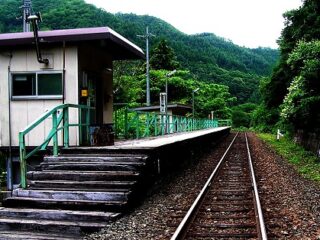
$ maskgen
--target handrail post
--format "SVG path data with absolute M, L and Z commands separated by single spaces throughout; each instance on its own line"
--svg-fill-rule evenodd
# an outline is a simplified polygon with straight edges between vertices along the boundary
M 118 130 L 117 132 L 118 122 L 117 123 L 118 119 L 117 108 L 116 110 L 114 106 L 114 113 L 113 111 L 114 117 L 114 134 L 116 139 L 118 136 Z
M 26 151 L 25 142 L 25 138 L 24 134 L 20 132 L 19 134 L 19 138 L 20 156 L 20 169 L 21 181 L 20 183 L 22 188 L 25 189 L 27 187 L 26 172 Z
M 83 128 L 82 121 L 82 108 L 79 108 L 78 112 L 79 116 L 79 121 L 78 125 L 79 131 L 79 144 L 81 145 L 83 144 L 83 140 L 82 131 L 83 133 L 82 128 Z
M 53 138 L 53 155 L 56 156 L 58 155 L 58 144 L 57 127 L 58 127 L 57 124 L 57 111 L 54 111 L 52 114 L 52 127 L 54 131 Z
M 136 121 L 137 119 L 136 128 L 136 137 L 138 140 L 140 136 L 139 132 L 140 134 L 140 116 L 138 112 L 136 112 L 137 116 Z
M 145 134 L 146 132 L 146 137 L 150 137 L 150 115 L 147 111 L 146 116 L 146 129 Z
M 86 140 L 88 145 L 90 142 L 90 131 L 89 133 L 90 127 L 89 129 L 90 123 L 90 108 L 87 108 L 86 111 L 86 132 L 87 136 L 86 137 L 87 139 Z
M 157 114 L 153 117 L 155 118 L 154 121 L 154 136 L 157 136 L 158 134 L 158 119 L 159 115 Z
M 69 147 L 69 111 L 68 107 L 64 107 L 66 108 L 63 108 L 63 129 L 64 143 L 64 147 L 67 148 Z
M 128 108 L 126 105 L 125 109 L 124 120 L 125 127 L 124 128 L 124 134 L 126 140 L 128 137 Z

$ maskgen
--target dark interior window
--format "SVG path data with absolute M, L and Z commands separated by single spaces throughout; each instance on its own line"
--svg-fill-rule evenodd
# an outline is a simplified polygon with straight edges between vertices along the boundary
M 62 75 L 61 73 L 58 73 L 54 74 L 38 74 L 38 95 L 62 95 Z
M 18 73 L 12 74 L 12 97 L 19 96 L 23 96 L 27 97 L 28 96 L 32 97 L 43 96 L 58 96 L 62 95 L 62 73 L 41 73 L 35 74 L 37 73 Z
M 36 75 L 34 74 L 15 74 L 13 75 L 12 86 L 12 95 L 15 96 L 31 96 L 36 95 Z

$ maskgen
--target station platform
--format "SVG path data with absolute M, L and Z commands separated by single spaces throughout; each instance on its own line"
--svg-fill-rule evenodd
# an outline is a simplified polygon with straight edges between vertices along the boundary
M 209 137 L 212 136 L 217 135 L 217 133 L 226 132 L 230 132 L 230 127 L 216 127 L 218 128 L 207 129 L 189 132 L 177 133 L 166 135 L 148 138 L 139 139 L 122 141 L 117 141 L 114 146 L 101 146 L 79 147 L 71 147 L 71 149 L 76 150 L 88 150 L 92 151 L 111 150 L 150 150 L 175 144 L 180 143 L 187 142 L 191 140 Z

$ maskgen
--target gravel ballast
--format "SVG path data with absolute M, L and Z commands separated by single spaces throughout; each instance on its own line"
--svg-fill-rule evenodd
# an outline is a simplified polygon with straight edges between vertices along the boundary
M 267 232 L 270 239 L 320 239 L 320 208 L 319 204 L 320 190 L 319 184 L 304 179 L 296 173 L 295 169 L 284 160 L 278 156 L 253 134 L 249 134 L 249 141 L 251 145 L 252 157 L 255 167 L 262 206 L 264 212 Z M 130 240 L 141 239 L 170 239 L 179 223 L 206 181 L 211 172 L 218 162 L 234 136 L 234 134 L 230 134 L 225 140 L 191 165 L 182 169 L 178 172 L 166 177 L 157 183 L 150 191 L 141 205 L 117 221 L 109 224 L 102 231 L 87 236 L 85 239 L 104 239 L 113 240 L 126 239 Z

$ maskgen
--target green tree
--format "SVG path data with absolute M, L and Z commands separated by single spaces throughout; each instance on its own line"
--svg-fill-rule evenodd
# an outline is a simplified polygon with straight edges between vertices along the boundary
M 320 80 L 320 40 L 310 42 L 300 41 L 294 51 L 289 55 L 288 64 L 292 69 L 295 69 L 296 74 L 293 81 L 292 81 L 288 90 L 288 94 L 285 96 L 283 104 L 281 106 L 281 116 L 286 123 L 292 124 L 295 129 L 302 129 L 316 131 L 320 130 L 319 123 L 320 125 Z
M 244 127 L 249 128 L 252 121 L 252 115 L 254 111 L 257 107 L 257 105 L 252 103 L 246 103 L 233 107 L 232 110 L 232 122 L 234 127 Z
M 178 64 L 177 58 L 174 51 L 168 44 L 167 40 L 163 39 L 160 40 L 160 41 L 154 48 L 151 52 L 150 64 L 153 69 L 158 70 L 160 69 L 171 70 L 177 69 L 179 66 L 179 62 Z
M 268 83 L 266 87 L 267 90 L 264 94 L 264 98 L 267 108 L 270 109 L 279 107 L 282 103 L 287 93 L 291 82 L 297 74 L 298 69 L 289 66 L 288 61 L 289 56 L 300 40 L 309 41 L 315 40 L 320 38 L 320 4 L 319 0 L 304 0 L 303 5 L 298 9 L 289 11 L 284 14 L 285 22 L 285 27 L 278 42 L 280 46 L 281 55 L 280 56 L 280 60 L 278 65 L 273 72 L 272 78 Z

